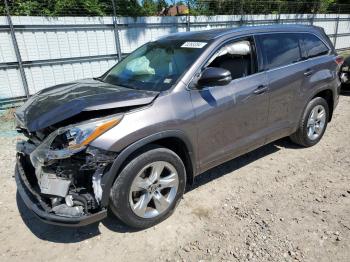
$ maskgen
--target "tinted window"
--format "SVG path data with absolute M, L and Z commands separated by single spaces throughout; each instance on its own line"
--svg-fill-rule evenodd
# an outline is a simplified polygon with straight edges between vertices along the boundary
M 300 60 L 301 58 L 299 45 L 298 40 L 295 34 L 283 33 L 278 34 L 270 34 L 262 35 L 258 36 L 261 46 L 262 52 L 265 62 L 265 69 L 270 69 L 286 65 L 291 64 Z
M 329 49 L 328 48 L 319 38 L 314 35 L 310 34 L 302 34 L 303 46 L 303 48 L 306 52 L 309 58 L 323 55 L 328 53 Z

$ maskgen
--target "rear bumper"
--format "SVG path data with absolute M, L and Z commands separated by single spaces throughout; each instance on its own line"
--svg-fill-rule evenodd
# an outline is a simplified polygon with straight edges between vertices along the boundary
M 107 210 L 105 209 L 96 213 L 90 215 L 86 215 L 79 217 L 65 217 L 56 215 L 45 210 L 39 202 L 43 202 L 39 195 L 34 193 L 34 191 L 28 181 L 26 177 L 25 171 L 23 167 L 20 154 L 18 155 L 17 160 L 15 171 L 15 178 L 18 192 L 26 206 L 41 220 L 46 223 L 64 226 L 76 227 L 83 226 L 97 222 L 107 217 Z

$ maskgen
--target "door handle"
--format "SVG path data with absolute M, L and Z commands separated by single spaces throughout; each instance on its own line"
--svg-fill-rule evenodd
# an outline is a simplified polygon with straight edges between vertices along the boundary
M 304 73 L 304 76 L 308 77 L 312 75 L 314 72 L 315 71 L 311 69 L 307 69 Z
M 269 88 L 265 85 L 261 85 L 259 86 L 254 90 L 254 94 L 261 94 L 265 93 L 268 89 Z

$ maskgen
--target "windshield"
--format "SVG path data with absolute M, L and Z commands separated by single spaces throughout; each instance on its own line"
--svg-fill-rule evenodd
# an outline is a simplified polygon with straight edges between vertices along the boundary
M 136 50 L 119 63 L 114 66 L 101 80 L 110 84 L 123 86 L 135 89 L 153 91 L 164 91 L 169 89 L 172 85 L 176 83 L 178 79 L 194 62 L 203 51 L 206 46 L 206 42 L 197 42 L 160 40 L 162 41 L 151 42 L 144 45 Z

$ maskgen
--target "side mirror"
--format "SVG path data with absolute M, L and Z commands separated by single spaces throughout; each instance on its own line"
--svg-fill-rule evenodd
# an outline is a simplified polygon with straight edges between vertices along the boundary
M 222 68 L 212 67 L 207 67 L 201 74 L 201 75 L 198 81 L 198 88 L 200 89 L 204 87 L 215 86 L 221 86 L 229 84 L 232 80 L 231 73 L 227 70 Z

